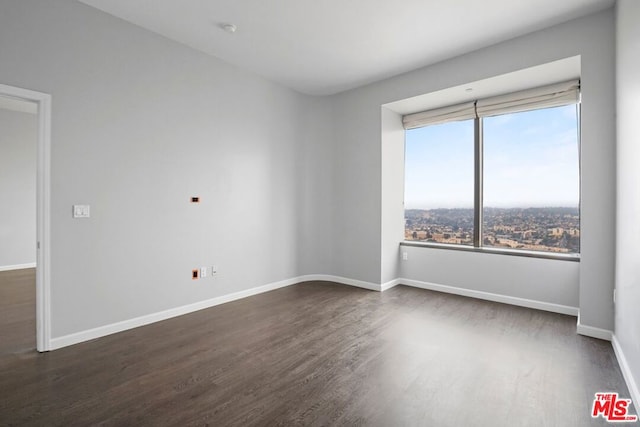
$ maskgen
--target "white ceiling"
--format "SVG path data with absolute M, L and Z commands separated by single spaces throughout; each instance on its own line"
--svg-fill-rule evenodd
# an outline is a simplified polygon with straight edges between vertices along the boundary
M 147 29 L 163 35 L 303 93 L 318 95 L 332 94 L 383 79 L 581 16 L 611 7 L 615 0 L 321 0 L 79 0 L 85 3 Z M 234 23 L 238 29 L 233 35 L 219 28 L 224 23 Z

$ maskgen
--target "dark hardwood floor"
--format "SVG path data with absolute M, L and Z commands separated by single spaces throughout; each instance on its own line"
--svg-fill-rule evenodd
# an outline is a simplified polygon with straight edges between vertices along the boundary
M 573 317 L 400 286 L 381 293 L 325 282 L 307 282 L 44 354 L 22 351 L 24 344 L 3 344 L 0 356 L 0 425 L 227 426 L 295 425 L 448 426 L 568 426 L 606 425 L 602 419 L 591 419 L 590 411 L 595 391 L 616 391 L 625 397 L 629 396 L 609 342 L 577 336 Z M 11 302 L 3 301 L 3 311 Z M 2 298 L 10 298 L 3 289 Z
M 36 283 L 35 268 L 0 272 L 0 357 L 9 353 L 19 353 L 35 351 L 36 345 L 36 324 L 35 289 Z

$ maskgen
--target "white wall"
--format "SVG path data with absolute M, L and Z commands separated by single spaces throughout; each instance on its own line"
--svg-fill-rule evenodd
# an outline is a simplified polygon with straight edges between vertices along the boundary
M 640 137 L 638 126 L 638 117 L 640 117 L 640 81 L 637 76 L 640 65 L 640 3 L 634 0 L 619 0 L 617 4 L 617 61 L 617 159 L 618 163 L 617 174 L 616 306 L 615 327 L 615 337 L 628 364 L 625 372 L 630 389 L 634 395 L 637 413 L 640 402 L 640 310 L 640 254 L 638 243 L 640 239 Z
M 298 254 L 304 252 L 298 239 L 299 197 L 306 178 L 300 175 L 300 151 L 320 137 L 304 126 L 318 107 L 316 101 L 72 0 L 0 2 L 0 82 L 52 94 L 52 238 L 52 334 L 54 338 L 298 276 Z M 191 281 L 192 267 L 218 265 L 219 277 Z M 91 219 L 71 219 L 72 204 L 91 204 Z M 193 194 L 203 198 L 198 206 L 187 203 Z
M 401 277 L 428 282 L 446 281 L 453 286 L 477 286 L 482 292 L 498 291 L 513 296 L 579 307 L 582 325 L 613 330 L 614 200 L 615 157 L 614 94 L 614 22 L 612 9 L 515 39 L 393 78 L 334 96 L 335 170 L 334 252 L 335 256 L 334 274 L 379 283 L 391 277 L 386 273 L 400 270 Z M 381 105 L 577 55 L 581 56 L 583 102 L 582 107 L 582 262 L 578 264 L 572 262 L 546 261 L 454 251 L 441 251 L 434 255 L 434 250 L 412 247 L 410 260 L 397 266 L 398 259 L 388 255 L 399 252 L 397 233 L 373 232 L 388 227 L 388 217 L 380 213 L 398 211 L 389 207 L 380 190 L 388 185 L 387 178 L 394 179 L 393 175 L 380 173 L 387 168 L 380 149 Z M 547 283 L 539 284 L 531 275 L 541 264 L 558 274 L 544 276 Z M 457 281 L 450 273 L 451 268 L 480 272 L 475 277 Z M 527 279 L 518 281 L 499 275 L 503 268 Z
M 36 263 L 36 168 L 38 127 L 37 116 L 33 114 L 0 108 L 0 264 L 0 268 Z

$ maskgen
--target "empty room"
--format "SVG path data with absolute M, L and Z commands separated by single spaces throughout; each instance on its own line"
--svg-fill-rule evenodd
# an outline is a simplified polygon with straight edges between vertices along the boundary
M 227 426 L 299 425 L 430 426 L 565 426 L 636 425 L 640 398 L 640 191 L 640 137 L 634 125 L 640 113 L 640 3 L 633 0 L 422 1 L 196 0 L 0 0 L 0 425 Z

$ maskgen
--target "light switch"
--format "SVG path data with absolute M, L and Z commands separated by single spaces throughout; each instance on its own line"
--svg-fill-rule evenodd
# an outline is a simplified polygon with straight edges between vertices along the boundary
M 89 218 L 90 216 L 90 206 L 88 205 L 73 205 L 73 218 Z

